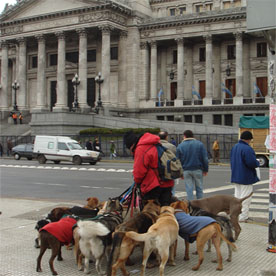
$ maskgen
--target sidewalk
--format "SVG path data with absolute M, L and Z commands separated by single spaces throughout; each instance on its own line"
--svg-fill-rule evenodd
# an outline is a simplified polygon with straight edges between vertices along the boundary
M 37 220 L 41 218 L 53 208 L 57 206 L 71 206 L 76 205 L 76 202 L 55 202 L 21 199 L 1 198 L 0 205 L 0 211 L 3 213 L 0 216 L 0 276 L 36 276 L 51 275 L 48 263 L 51 250 L 47 250 L 42 259 L 42 273 L 36 273 L 36 259 L 39 253 L 39 249 L 34 248 L 34 240 L 37 236 L 37 232 L 34 228 Z M 194 272 L 191 268 L 198 262 L 198 256 L 192 254 L 195 250 L 195 243 L 191 244 L 190 249 L 190 262 L 183 261 L 184 253 L 184 244 L 183 239 L 179 238 L 175 267 L 166 266 L 165 271 L 165 275 L 173 276 L 188 275 L 204 276 L 208 275 L 239 276 L 276 276 L 276 254 L 266 252 L 268 236 L 268 230 L 267 226 L 257 224 L 245 223 L 241 223 L 242 231 L 236 245 L 239 251 L 233 252 L 231 264 L 225 260 L 228 254 L 227 246 L 223 243 L 221 247 L 223 258 L 224 271 L 216 271 L 216 265 L 210 261 L 215 258 L 215 250 L 212 246 L 212 253 L 205 252 L 205 258 L 199 270 Z M 62 251 L 64 261 L 60 262 L 55 260 L 54 265 L 59 275 L 68 276 L 81 276 L 85 275 L 82 271 L 78 271 L 73 257 L 73 252 L 67 250 L 63 246 Z M 141 254 L 139 249 L 136 249 L 132 258 L 137 264 L 127 268 L 131 273 L 131 275 L 140 275 Z M 146 269 L 146 275 L 159 275 L 158 268 Z M 90 275 L 97 275 L 95 268 L 95 264 L 91 262 L 90 267 L 92 271 Z M 117 275 L 122 275 L 120 271 Z

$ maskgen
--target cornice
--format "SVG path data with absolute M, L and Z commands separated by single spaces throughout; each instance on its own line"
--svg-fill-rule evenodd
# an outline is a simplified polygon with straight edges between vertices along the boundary
M 69 10 L 61 11 L 53 13 L 45 14 L 31 17 L 13 20 L 4 22 L 5 18 L 6 18 L 19 6 L 15 5 L 12 9 L 11 7 L 6 13 L 5 11 L 0 17 L 0 27 L 4 27 L 33 22 L 44 20 L 48 20 L 66 16 L 77 15 L 89 12 L 109 9 L 120 13 L 124 15 L 130 16 L 132 14 L 132 10 L 129 8 L 125 6 L 123 6 L 118 3 L 108 0 L 106 0 L 104 4 L 99 4 L 98 6 L 90 7 L 86 7 Z
M 187 25 L 197 24 L 212 23 L 224 21 L 230 21 L 237 20 L 246 19 L 246 10 L 245 6 L 240 8 L 236 8 L 224 10 L 214 11 L 209 11 L 200 13 L 196 13 L 178 16 L 174 16 L 158 18 L 151 19 L 145 20 L 139 25 L 139 30 L 159 29 L 178 26 Z

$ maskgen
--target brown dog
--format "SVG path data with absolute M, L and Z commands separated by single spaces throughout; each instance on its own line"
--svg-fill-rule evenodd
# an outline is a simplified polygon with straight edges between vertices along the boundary
M 189 236 L 197 238 L 196 239 L 197 252 L 199 257 L 198 264 L 191 269 L 198 270 L 204 259 L 203 249 L 206 243 L 211 238 L 216 250 L 217 256 L 217 261 L 218 263 L 217 270 L 223 270 L 222 257 L 220 249 L 220 245 L 221 239 L 231 246 L 233 251 L 236 251 L 236 246 L 225 238 L 221 231 L 220 225 L 216 222 L 213 222 L 202 228 L 197 232 Z M 188 204 L 182 201 L 178 201 L 171 204 L 171 205 L 177 212 L 188 213 Z M 184 260 L 189 260 L 189 241 L 185 240 L 185 251 Z M 192 218 L 201 220 L 201 217 L 196 217 L 196 216 Z M 180 232 L 185 232 L 185 229 L 180 229 Z
M 233 226 L 235 233 L 235 240 L 237 240 L 239 235 L 241 231 L 241 228 L 238 222 L 239 220 L 239 216 L 241 212 L 242 208 L 242 202 L 248 198 L 252 196 L 253 193 L 243 198 L 239 199 L 233 196 L 227 195 L 217 195 L 209 197 L 196 200 L 191 200 L 190 202 L 190 206 L 200 208 L 211 213 L 215 215 L 219 213 L 220 212 L 225 212 L 230 215 L 230 220 Z
M 169 265 L 175 265 L 174 259 L 174 255 L 176 243 L 178 235 L 179 228 L 178 223 L 174 215 L 174 208 L 167 206 L 163 206 L 161 209 L 160 214 L 156 222 L 148 229 L 147 233 L 141 234 L 134 232 L 135 231 L 126 232 L 125 236 L 138 242 L 144 242 L 143 259 L 141 272 L 141 276 L 144 276 L 147 262 L 148 259 L 153 250 L 157 250 L 161 259 L 159 268 L 159 272 L 160 276 L 164 276 L 164 269 L 167 262 L 169 259 Z
M 70 217 L 66 217 L 61 219 L 57 222 L 50 223 L 44 226 L 40 231 L 40 239 L 41 243 L 40 248 L 40 253 L 37 259 L 37 265 L 36 272 L 42 272 L 41 265 L 41 260 L 47 248 L 52 248 L 52 253 L 49 262 L 50 268 L 53 275 L 58 275 L 54 268 L 53 262 L 57 255 L 59 261 L 63 260 L 61 254 L 61 246 L 64 244 L 70 244 L 73 238 L 73 233 L 72 229 L 73 225 L 77 223 L 77 221 Z
M 108 265 L 107 276 L 115 276 L 118 268 L 120 268 L 124 276 L 126 276 L 130 274 L 126 271 L 125 264 L 127 260 L 131 254 L 135 246 L 137 246 L 139 243 L 125 236 L 126 231 L 134 231 L 138 233 L 143 233 L 147 232 L 150 226 L 155 223 L 160 213 L 160 205 L 157 201 L 153 200 L 148 200 L 145 205 L 142 211 L 135 216 L 129 219 L 125 222 L 117 226 L 113 235 L 112 249 L 111 252 Z
M 96 209 L 94 208 L 99 207 L 99 201 L 97 197 L 91 197 L 87 198 L 87 204 L 82 208 L 92 209 Z
M 53 209 L 52 209 L 50 213 L 48 214 L 46 218 L 50 220 L 51 222 L 55 222 L 59 221 L 62 217 L 62 216 L 66 214 L 70 215 L 72 214 L 70 210 L 70 208 L 66 207 L 57 207 Z

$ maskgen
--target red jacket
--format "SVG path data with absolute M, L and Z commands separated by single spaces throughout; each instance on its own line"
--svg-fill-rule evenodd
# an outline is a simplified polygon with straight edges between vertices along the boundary
M 73 232 L 72 228 L 77 222 L 76 220 L 70 217 L 66 217 L 61 219 L 57 222 L 53 222 L 46 225 L 39 231 L 44 230 L 48 232 L 54 236 L 61 242 L 67 245 L 67 244 L 71 243 L 71 242 L 73 238 Z
M 158 155 L 156 147 L 154 145 L 160 142 L 160 137 L 149 133 L 145 133 L 139 140 L 134 153 L 134 159 L 133 174 L 135 183 L 141 183 L 141 190 L 142 194 L 146 194 L 153 189 L 159 186 L 164 187 L 172 187 L 174 184 L 173 179 L 172 181 L 160 182 L 158 174 Z

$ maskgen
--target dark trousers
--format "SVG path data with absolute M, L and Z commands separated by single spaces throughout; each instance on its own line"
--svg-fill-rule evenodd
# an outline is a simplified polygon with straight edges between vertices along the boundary
M 161 205 L 162 206 L 168 206 L 171 204 L 172 200 L 172 187 L 166 188 L 156 187 L 150 191 L 142 197 L 144 200 L 157 199 Z

